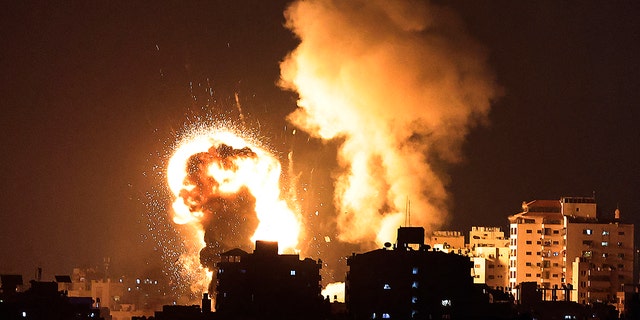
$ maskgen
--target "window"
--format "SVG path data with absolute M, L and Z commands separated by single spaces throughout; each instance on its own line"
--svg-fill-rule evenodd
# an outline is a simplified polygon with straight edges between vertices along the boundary
M 531 277 L 531 273 L 527 273 L 526 272 L 525 277 Z
M 411 301 L 412 305 L 413 304 L 417 303 L 418 299 L 416 296 L 412 296 Z
M 528 240 L 527 239 L 526 244 L 530 245 L 531 243 L 532 245 L 532 241 Z
M 608 256 L 608 253 L 602 253 L 602 257 L 605 258 L 609 257 Z
M 618 235 L 623 235 L 626 233 L 624 231 L 620 231 L 619 230 Z
M 489 274 L 488 279 L 494 279 L 494 275 L 490 275 Z
M 624 259 L 625 255 L 624 253 L 618 253 L 618 258 L 623 259 Z
M 389 313 L 383 313 L 382 316 L 383 319 L 389 319 L 391 318 Z
M 602 241 L 601 244 L 603 247 L 607 247 L 608 245 L 608 241 Z
M 526 262 L 526 266 L 532 266 L 532 263 L 530 262 Z
M 553 241 L 553 245 L 559 245 L 559 241 Z
M 582 241 L 583 245 L 587 245 L 591 246 L 593 242 L 592 240 L 584 240 Z
M 296 274 L 296 270 L 290 270 L 290 274 L 291 276 L 295 276 Z
M 532 255 L 532 252 L 527 251 L 526 254 L 527 255 Z
M 532 232 L 532 230 L 531 229 L 527 229 L 526 232 L 527 234 L 531 234 Z
M 412 288 L 417 288 L 419 287 L 419 283 L 417 281 L 413 281 L 412 286 Z
M 419 269 L 417 267 L 413 267 L 412 272 L 412 274 L 416 275 L 417 274 L 418 274 Z
M 559 230 L 553 230 L 553 234 L 559 234 Z
M 590 235 L 593 233 L 592 229 L 584 229 L 583 232 L 583 234 Z
M 558 274 L 552 274 L 553 279 L 554 278 L 558 278 Z
M 624 246 L 623 245 L 623 243 L 621 242 L 617 242 L 617 246 L 620 247 Z
M 582 257 L 587 258 L 591 258 L 592 256 L 592 251 L 583 251 L 582 253 Z
M 448 307 L 446 306 L 450 307 L 452 304 L 452 303 L 450 299 L 444 299 L 441 301 L 441 305 L 444 307 Z
M 384 284 L 383 289 L 386 290 L 390 290 L 391 288 L 389 284 Z
M 603 230 L 602 233 L 602 235 L 608 236 L 610 234 L 609 231 L 605 230 Z

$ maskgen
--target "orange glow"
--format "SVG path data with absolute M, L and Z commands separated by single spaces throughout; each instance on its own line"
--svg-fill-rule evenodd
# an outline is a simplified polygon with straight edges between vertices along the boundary
M 278 241 L 281 252 L 294 252 L 297 246 L 300 229 L 299 215 L 290 209 L 286 201 L 280 198 L 280 185 L 281 165 L 277 159 L 267 150 L 227 129 L 207 128 L 194 131 L 179 143 L 169 161 L 167 171 L 167 183 L 174 197 L 172 206 L 173 221 L 182 226 L 178 228 L 183 236 L 186 251 L 180 259 L 186 278 L 191 280 L 193 292 L 206 292 L 207 285 L 211 282 L 212 274 L 201 262 L 202 249 L 208 245 L 207 229 L 217 231 L 213 235 L 228 234 L 241 237 L 245 234 L 233 228 L 252 228 L 253 224 L 247 223 L 241 226 L 229 225 L 211 225 L 222 219 L 235 219 L 239 224 L 246 220 L 252 221 L 257 218 L 257 227 L 246 234 L 246 239 L 236 241 L 216 242 L 215 249 L 220 253 L 256 240 Z M 244 219 L 248 211 L 252 217 Z M 228 218 L 219 218 L 225 214 Z

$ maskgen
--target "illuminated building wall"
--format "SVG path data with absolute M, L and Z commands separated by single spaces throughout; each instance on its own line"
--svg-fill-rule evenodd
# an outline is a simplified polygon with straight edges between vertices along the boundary
M 634 248 L 634 226 L 630 224 L 624 224 L 616 221 L 606 222 L 574 217 L 565 217 L 567 228 L 566 236 L 567 242 L 567 282 L 572 284 L 577 293 L 573 300 L 579 302 L 612 302 L 616 300 L 617 292 L 622 291 L 624 284 L 633 284 Z
M 474 266 L 473 271 L 474 283 L 481 284 L 485 284 L 493 288 L 505 288 L 509 286 L 509 279 L 508 275 L 509 263 L 509 240 L 504 238 L 504 232 L 498 227 L 478 227 L 474 226 L 470 232 L 469 237 L 469 245 L 470 255 Z
M 510 216 L 510 253 L 509 284 L 512 289 L 522 282 L 535 281 L 540 288 L 570 288 L 570 297 L 573 301 L 589 303 L 598 302 L 615 302 L 617 291 L 622 291 L 625 284 L 633 284 L 634 250 L 634 225 L 619 222 L 619 209 L 611 222 L 596 217 L 597 208 L 595 198 L 591 197 L 564 197 L 559 200 L 538 200 L 523 204 L 523 212 Z M 553 290 L 543 290 L 544 299 L 551 300 L 553 296 Z M 556 299 L 564 299 L 565 290 L 557 290 Z
M 548 289 L 561 288 L 564 280 L 563 262 L 564 242 L 563 236 L 564 230 L 560 202 L 556 200 L 537 200 L 527 203 L 523 203 L 523 212 L 509 217 L 510 225 L 510 250 L 509 285 L 513 289 L 522 282 L 536 282 L 539 287 Z M 544 298 L 549 300 L 553 299 L 551 291 L 546 291 Z M 561 294 L 557 299 L 565 299 Z
M 462 254 L 465 249 L 466 249 L 464 235 L 459 231 L 434 231 L 430 239 L 430 243 L 431 247 L 438 251 L 459 253 Z

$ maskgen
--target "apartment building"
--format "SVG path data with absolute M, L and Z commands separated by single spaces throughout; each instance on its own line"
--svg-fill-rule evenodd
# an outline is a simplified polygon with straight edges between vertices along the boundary
M 473 263 L 473 268 L 472 275 L 476 284 L 485 284 L 493 288 L 505 288 L 509 286 L 509 281 L 508 272 L 510 255 L 509 254 L 509 239 L 505 238 L 504 233 L 499 227 L 481 227 L 473 226 L 469 234 L 469 254 Z
M 614 302 L 617 294 L 627 284 L 633 283 L 634 248 L 634 228 L 632 224 L 620 223 L 620 211 L 616 211 L 615 217 L 612 221 L 598 218 L 596 201 L 594 197 L 564 197 L 559 200 L 535 200 L 522 205 L 523 211 L 509 217 L 510 225 L 509 246 L 510 250 L 509 273 L 509 287 L 517 294 L 519 284 L 525 282 L 536 282 L 543 293 L 543 299 L 552 300 L 569 300 L 587 303 L 602 302 Z

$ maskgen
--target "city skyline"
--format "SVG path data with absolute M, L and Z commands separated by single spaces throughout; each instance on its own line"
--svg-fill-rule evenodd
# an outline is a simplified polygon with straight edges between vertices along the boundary
M 151 8 L 141 4 L 102 5 L 90 4 L 14 4 L 3 21 L 2 36 L 9 44 L 0 65 L 4 73 L 2 83 L 3 126 L 2 185 L 2 255 L 18 257 L 13 261 L 2 261 L 0 271 L 32 274 L 36 267 L 43 267 L 46 275 L 60 274 L 76 265 L 112 257 L 113 265 L 140 271 L 158 272 L 161 247 L 150 228 L 162 228 L 159 209 L 172 201 L 162 192 L 164 180 L 158 174 L 177 136 L 200 116 L 233 123 L 243 122 L 267 142 L 284 163 L 290 150 L 297 154 L 306 174 L 316 168 L 313 190 L 318 198 L 303 204 L 303 211 L 330 214 L 336 145 L 308 138 L 300 129 L 295 140 L 291 136 L 292 125 L 284 119 L 296 108 L 296 95 L 278 88 L 279 64 L 298 43 L 284 26 L 283 12 L 288 2 L 265 3 L 251 1 L 228 3 L 217 1 L 208 3 L 158 4 Z M 638 83 L 638 4 L 632 2 L 563 4 L 548 2 L 522 5 L 499 0 L 480 4 L 453 1 L 445 4 L 458 13 L 471 36 L 487 50 L 488 62 L 505 93 L 493 103 L 486 123 L 472 128 L 462 147 L 462 162 L 447 166 L 450 220 L 442 229 L 468 230 L 472 225 L 507 226 L 507 217 L 518 212 L 522 201 L 596 195 L 601 213 L 612 215 L 618 205 L 623 219 L 639 225 L 637 194 L 640 181 L 635 140 L 640 137 L 637 121 Z M 237 100 L 243 108 L 244 120 L 238 115 Z

